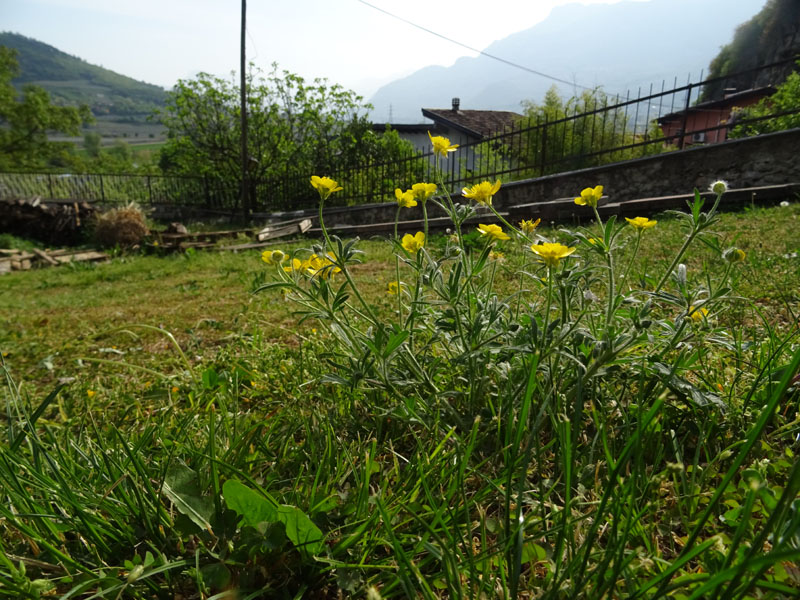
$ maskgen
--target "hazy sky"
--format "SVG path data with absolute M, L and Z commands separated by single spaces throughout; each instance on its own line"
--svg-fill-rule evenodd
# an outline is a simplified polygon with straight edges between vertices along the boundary
M 129 76 L 169 88 L 178 80 L 204 71 L 223 76 L 238 68 L 241 0 L 0 0 L 0 27 L 43 41 L 71 54 Z M 458 57 L 476 55 L 464 48 L 413 27 L 355 0 L 248 0 L 248 32 L 247 51 L 249 59 L 266 70 L 272 62 L 307 78 L 324 77 L 368 97 L 381 85 L 430 64 L 451 65 Z M 512 33 L 529 28 L 545 18 L 554 6 L 577 2 L 572 0 L 367 0 L 374 5 L 442 35 L 480 49 Z M 621 0 L 577 0 L 582 4 L 613 3 Z M 525 65 L 546 71 L 546 65 Z

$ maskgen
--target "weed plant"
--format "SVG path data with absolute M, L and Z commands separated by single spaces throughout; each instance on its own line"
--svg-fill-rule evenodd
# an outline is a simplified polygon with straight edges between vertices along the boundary
M 698 193 L 682 220 L 684 236 L 661 268 L 641 262 L 639 250 L 659 235 L 659 224 L 646 218 L 602 221 L 596 209 L 604 190 L 590 187 L 576 199 L 597 222 L 595 227 L 542 233 L 533 220 L 509 224 L 491 206 L 500 185 L 483 182 L 461 192 L 468 201 L 455 202 L 442 184 L 422 183 L 397 192 L 398 208 L 435 201 L 452 217 L 452 237 L 433 245 L 426 231 L 393 237 L 385 309 L 364 290 L 358 240 L 342 241 L 325 230 L 322 207 L 339 186 L 328 178 L 316 177 L 323 238 L 315 248 L 265 251 L 266 271 L 257 277 L 256 288 L 274 302 L 285 301 L 315 329 L 294 348 L 274 346 L 252 335 L 199 370 L 168 333 L 158 330 L 184 367 L 152 397 L 131 391 L 116 397 L 113 422 L 101 422 L 95 408 L 103 399 L 91 388 L 81 398 L 56 390 L 35 404 L 21 394 L 7 369 L 6 438 L 0 449 L 0 595 L 33 598 L 55 593 L 65 598 L 583 598 L 793 598 L 800 585 L 800 464 L 794 458 L 800 436 L 797 322 L 779 332 L 764 318 L 755 337 L 749 327 L 728 328 L 746 253 L 714 236 L 726 184 L 714 183 L 715 202 L 707 208 Z M 479 203 L 495 216 L 475 231 L 465 225 Z M 686 258 L 696 244 L 704 244 L 714 258 L 700 266 Z M 457 149 L 439 137 L 431 139 L 441 163 Z

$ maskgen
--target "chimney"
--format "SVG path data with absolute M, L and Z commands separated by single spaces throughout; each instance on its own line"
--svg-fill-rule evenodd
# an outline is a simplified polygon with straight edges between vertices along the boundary
M 453 99 L 452 97 L 452 111 L 454 112 L 458 112 L 460 104 L 460 100 L 458 97 L 454 97 Z

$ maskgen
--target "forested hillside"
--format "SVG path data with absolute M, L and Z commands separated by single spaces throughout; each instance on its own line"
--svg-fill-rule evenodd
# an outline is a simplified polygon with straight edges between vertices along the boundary
M 12 82 L 19 88 L 28 83 L 40 86 L 50 93 L 55 102 L 70 105 L 87 104 L 95 115 L 99 117 L 107 115 L 123 118 L 131 118 L 148 114 L 163 106 L 165 98 L 165 90 L 158 86 L 138 81 L 98 66 L 90 64 L 83 60 L 65 53 L 45 43 L 15 33 L 1 32 L 0 37 L 0 46 L 5 46 L 16 50 L 19 67 L 19 76 Z
M 719 53 L 710 63 L 709 77 L 719 77 L 800 55 L 800 0 L 768 0 L 763 9 L 752 18 L 738 27 L 732 41 L 723 47 Z M 720 98 L 724 87 L 735 87 L 740 90 L 769 84 L 776 85 L 784 81 L 793 68 L 793 63 L 788 63 L 768 72 L 762 72 L 756 77 L 747 75 L 709 85 L 704 92 L 704 99 L 715 99 Z

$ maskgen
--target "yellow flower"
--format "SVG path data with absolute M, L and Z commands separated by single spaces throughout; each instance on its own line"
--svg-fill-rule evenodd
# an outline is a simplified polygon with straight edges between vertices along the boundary
M 637 217 L 632 219 L 625 217 L 629 224 L 638 230 L 642 230 L 652 228 L 657 224 L 657 220 L 651 220 L 645 217 Z
M 308 267 L 307 263 L 296 258 L 293 258 L 290 266 L 283 266 L 284 271 L 288 273 L 294 271 L 305 271 Z
M 503 253 L 494 251 L 490 251 L 489 255 L 489 259 L 492 260 L 496 261 L 501 262 L 505 260 L 505 256 Z
M 574 199 L 575 204 L 585 206 L 596 207 L 603 194 L 603 185 L 599 185 L 594 188 L 586 188 L 582 191 L 580 196 Z
M 87 390 L 87 397 L 90 399 L 94 398 L 96 395 L 96 391 L 89 389 L 91 390 Z
M 536 244 L 530 246 L 531 250 L 540 257 L 540 258 L 548 267 L 555 267 L 558 263 L 559 260 L 568 256 L 573 253 L 576 249 L 575 247 L 568 247 L 559 243 L 548 243 Z
M 462 188 L 462 195 L 467 198 L 473 199 L 480 204 L 491 206 L 492 198 L 499 190 L 501 186 L 501 182 L 498 180 L 493 184 L 487 181 L 482 182 L 471 187 L 472 188 Z
M 321 257 L 315 254 L 312 255 L 307 262 L 307 268 L 310 275 L 313 276 L 319 275 L 324 279 L 329 279 L 336 273 L 341 272 L 341 268 L 335 265 L 336 256 L 329 252 L 327 255 Z
M 177 393 L 179 390 L 180 389 L 176 386 L 174 386 L 171 388 L 171 392 L 173 393 Z
M 268 250 L 263 252 L 261 257 L 264 262 L 270 265 L 273 265 L 282 263 L 286 257 L 285 253 L 280 250 L 270 251 Z
M 397 295 L 399 290 L 399 285 L 397 281 L 392 281 L 387 284 L 387 287 L 386 292 L 391 295 Z
M 527 235 L 532 234 L 541 222 L 540 217 L 534 221 L 532 220 L 522 220 L 519 224 L 522 231 Z
M 492 240 L 507 240 L 511 238 L 507 234 L 503 232 L 501 227 L 497 225 L 492 224 L 486 225 L 480 223 L 477 229 L 482 236 L 486 236 Z
M 689 310 L 689 315 L 694 322 L 702 322 L 707 316 L 709 312 L 706 308 L 702 307 L 696 308 L 692 305 Z
M 404 192 L 399 188 L 395 188 L 395 195 L 399 206 L 408 208 L 413 207 L 417 205 L 413 192 L 410 189 Z
M 437 185 L 432 183 L 417 183 L 413 184 L 411 190 L 415 198 L 419 200 L 424 202 L 435 194 L 437 190 Z
M 407 234 L 402 238 L 401 245 L 408 253 L 415 253 L 424 247 L 425 241 L 425 236 L 423 232 L 417 232 L 414 236 Z
M 315 175 L 311 177 L 311 184 L 318 192 L 322 200 L 326 200 L 332 193 L 342 190 L 343 188 L 337 184 L 337 182 L 328 177 L 320 177 Z
M 592 237 L 589 238 L 587 238 L 587 240 L 590 244 L 595 245 L 600 241 L 596 238 Z
M 451 145 L 450 140 L 447 138 L 440 136 L 431 136 L 430 132 L 428 132 L 433 148 L 434 155 L 440 155 L 446 159 L 449 152 L 454 152 L 458 147 L 458 145 Z

